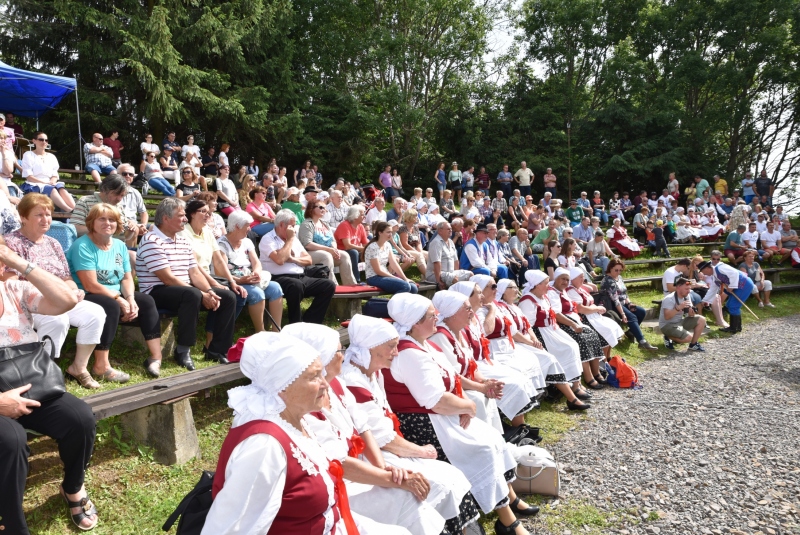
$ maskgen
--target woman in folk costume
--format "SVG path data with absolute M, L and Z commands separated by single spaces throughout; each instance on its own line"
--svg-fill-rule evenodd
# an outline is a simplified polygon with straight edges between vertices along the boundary
M 405 439 L 400 431 L 399 421 L 389 406 L 383 384 L 382 370 L 387 369 L 397 355 L 398 335 L 393 326 L 384 320 L 356 314 L 351 320 L 348 329 L 350 344 L 345 355 L 345 361 L 338 382 L 343 383 L 356 403 L 347 403 L 347 408 L 356 422 L 365 416 L 372 435 L 380 449 L 380 457 L 369 459 L 377 467 L 393 466 L 424 474 L 431 486 L 426 500 L 446 521 L 443 533 L 450 534 L 461 533 L 463 527 L 477 518 L 479 513 L 474 499 L 469 491 L 470 483 L 459 469 L 445 462 L 437 460 L 437 450 L 430 444 L 415 444 Z
M 564 378 L 555 385 L 567 400 L 567 407 L 571 410 L 584 410 L 591 407 L 580 399 L 577 394 L 584 396 L 579 384 L 582 371 L 579 345 L 559 327 L 556 314 L 547 295 L 550 281 L 549 277 L 541 271 L 529 270 L 525 275 L 527 283 L 523 289 L 523 295 L 519 302 L 519 307 L 525 315 L 532 327 L 532 331 L 548 352 L 557 358 L 565 372 Z
M 495 532 L 500 535 L 523 535 L 528 533 L 514 515 L 533 515 L 539 510 L 518 500 L 509 483 L 515 479 L 514 470 L 516 463 L 511 450 L 498 431 L 475 417 L 475 404 L 464 396 L 459 376 L 443 353 L 427 340 L 436 331 L 436 312 L 430 300 L 418 295 L 397 293 L 389 302 L 388 311 L 400 336 L 398 355 L 384 374 L 384 383 L 389 402 L 399 419 L 402 434 L 413 442 L 433 445 L 437 450 L 438 458 L 451 463 L 462 471 L 472 486 L 471 493 L 484 513 L 497 512 L 499 517 L 495 525 Z
M 574 302 L 578 304 L 578 312 L 584 324 L 590 324 L 595 331 L 608 343 L 603 348 L 606 358 L 610 358 L 610 349 L 617 345 L 624 332 L 618 324 L 610 318 L 602 315 L 606 312 L 605 307 L 594 305 L 594 299 L 584 285 L 583 271 L 573 268 L 569 270 L 570 283 L 567 289 L 567 295 Z M 594 374 L 595 379 L 600 383 L 605 383 L 600 374 Z
M 675 224 L 676 239 L 680 242 L 688 240 L 693 243 L 697 239 L 700 237 L 700 233 L 699 228 L 696 228 L 690 225 L 690 221 L 689 217 L 685 215 L 684 207 L 677 207 L 675 215 L 671 218 Z
M 329 460 L 310 429 L 303 422 L 304 415 L 321 409 L 328 385 L 323 376 L 324 369 L 317 350 L 302 341 L 280 333 L 261 332 L 250 337 L 244 344 L 240 365 L 242 373 L 252 381 L 250 385 L 229 390 L 229 405 L 234 411 L 233 425 L 222 446 L 212 489 L 213 501 L 203 528 L 202 535 L 239 534 L 318 534 L 323 535 L 408 534 L 406 529 L 378 523 L 350 512 L 341 462 Z
M 476 404 L 476 416 L 502 433 L 503 429 L 501 419 L 494 399 L 502 399 L 503 383 L 494 379 L 485 379 L 480 373 L 471 348 L 463 332 L 475 315 L 467 297 L 457 292 L 445 290 L 435 293 L 432 302 L 438 313 L 437 331 L 428 340 L 438 346 L 459 374 L 464 394 Z
M 382 461 L 379 449 L 363 415 L 358 423 L 353 420 L 346 406 L 355 404 L 352 394 L 344 388 L 337 378 L 341 370 L 344 354 L 336 331 L 323 325 L 306 323 L 295 323 L 284 328 L 282 332 L 305 342 L 318 350 L 325 370 L 324 374 L 329 386 L 321 410 L 312 412 L 303 417 L 303 421 L 313 432 L 329 458 L 338 460 L 342 465 L 351 510 L 371 519 L 392 525 L 401 526 L 414 535 L 439 535 L 444 527 L 445 519 L 426 501 L 431 486 L 423 474 L 395 467 L 377 466 L 378 460 Z
M 712 241 L 718 238 L 725 230 L 724 226 L 719 223 L 714 205 L 710 205 L 706 210 L 705 214 L 700 219 L 700 224 L 702 225 L 701 234 L 707 241 Z
M 498 286 L 491 277 L 484 275 L 479 275 L 477 281 L 474 276 L 471 282 L 475 282 L 482 291 L 483 305 L 476 314 L 489 341 L 493 361 L 498 362 L 516 371 L 524 377 L 530 380 L 533 391 L 531 398 L 531 403 L 522 408 L 515 417 L 507 414 L 513 426 L 524 424 L 524 413 L 531 410 L 539 405 L 536 399 L 539 391 L 545 389 L 544 375 L 536 355 L 529 351 L 525 351 L 520 345 L 530 343 L 518 330 L 511 313 L 500 303 L 496 301 Z M 514 284 L 510 279 L 500 279 L 505 284 Z
M 614 219 L 612 227 L 607 234 L 609 238 L 609 245 L 617 249 L 623 258 L 633 258 L 641 254 L 641 249 L 637 241 L 629 238 L 626 230 L 621 224 L 620 219 Z
M 579 314 L 579 305 L 570 299 L 566 291 L 570 283 L 570 272 L 562 267 L 558 269 L 548 291 L 548 297 L 560 328 L 570 336 L 579 346 L 584 380 L 589 388 L 596 389 L 603 389 L 602 385 L 597 382 L 594 376 L 599 374 L 599 361 L 605 358 L 603 347 L 608 344 L 588 324 L 584 324 Z M 591 397 L 588 392 L 575 392 L 580 399 L 587 399 Z
M 497 359 L 506 356 L 501 354 L 493 354 L 490 341 L 485 336 L 482 322 L 475 313 L 472 319 L 462 333 L 472 351 L 472 355 L 478 366 L 478 370 L 482 376 L 500 381 L 503 385 L 502 396 L 495 401 L 499 410 L 511 420 L 523 423 L 525 413 L 536 406 L 537 391 L 530 376 L 524 374 L 517 369 Z M 473 310 L 479 311 L 483 308 L 484 298 L 480 286 L 471 280 L 457 282 L 450 289 L 467 297 Z M 493 310 L 497 308 L 492 304 Z

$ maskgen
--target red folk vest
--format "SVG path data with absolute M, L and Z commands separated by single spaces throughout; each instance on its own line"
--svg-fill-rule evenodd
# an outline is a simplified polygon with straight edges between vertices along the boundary
M 356 400 L 357 403 L 364 403 L 374 401 L 376 401 L 371 392 L 366 388 L 354 386 L 347 386 L 348 390 L 350 390 Z M 385 415 L 392 420 L 395 431 L 402 439 L 403 435 L 400 429 L 400 422 L 396 415 L 387 408 L 384 408 Z M 384 375 L 384 384 L 386 379 Z
M 457 343 L 455 338 L 448 328 L 441 326 L 437 327 L 437 332 L 444 336 L 453 349 L 460 367 L 459 374 L 471 380 L 475 381 L 475 373 L 477 369 L 477 363 L 462 352 L 461 346 Z
M 293 456 L 292 445 L 297 447 L 285 431 L 272 421 L 254 420 L 230 430 L 222 446 L 212 489 L 212 498 L 216 497 L 225 484 L 225 471 L 231 454 L 237 445 L 251 436 L 264 433 L 271 436 L 279 442 L 284 451 L 287 461 L 286 479 L 281 506 L 268 533 L 278 535 L 299 535 L 322 534 L 325 526 L 324 514 L 328 508 L 328 490 L 321 475 L 309 475 Z M 331 470 L 336 468 L 332 467 L 316 467 L 321 470 L 326 468 L 338 487 L 344 488 L 341 477 L 337 478 Z M 337 488 L 334 510 L 336 523 L 340 520 L 339 510 L 340 492 Z
M 527 294 L 520 299 L 520 303 L 523 301 L 530 301 L 536 308 L 536 315 L 533 326 L 539 328 L 543 328 L 550 327 L 555 329 L 558 328 L 555 312 L 551 308 L 547 310 L 540 306 L 533 296 L 529 294 Z M 548 297 L 546 295 L 542 298 L 549 303 Z
M 477 361 L 484 359 L 491 365 L 491 352 L 489 340 L 479 331 L 476 335 L 471 324 L 468 327 L 464 329 L 463 334 L 473 350 L 473 358 Z

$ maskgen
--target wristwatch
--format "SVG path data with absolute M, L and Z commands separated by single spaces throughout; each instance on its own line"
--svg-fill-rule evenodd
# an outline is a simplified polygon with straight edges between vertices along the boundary
M 39 266 L 37 264 L 33 262 L 29 262 L 24 272 L 23 271 L 23 276 L 26 276 L 36 268 Z

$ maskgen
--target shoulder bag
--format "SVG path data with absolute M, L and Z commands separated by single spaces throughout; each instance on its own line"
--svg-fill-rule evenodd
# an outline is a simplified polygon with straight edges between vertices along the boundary
M 32 387 L 21 396 L 41 402 L 57 398 L 66 392 L 63 374 L 60 368 L 52 358 L 54 351 L 54 343 L 50 337 L 45 336 L 42 341 L 0 348 L 0 392 L 5 392 L 31 383 Z

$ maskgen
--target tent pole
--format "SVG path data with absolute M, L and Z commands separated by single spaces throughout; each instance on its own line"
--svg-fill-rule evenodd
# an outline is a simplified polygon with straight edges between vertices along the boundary
M 79 163 L 80 169 L 83 169 L 82 154 L 82 137 L 80 117 L 79 106 L 78 87 L 77 82 L 77 78 L 75 75 L 76 83 L 75 93 L 76 99 L 76 111 L 78 126 L 78 139 L 79 159 Z

